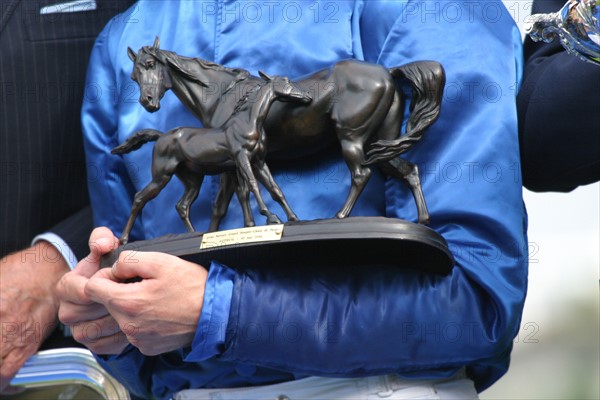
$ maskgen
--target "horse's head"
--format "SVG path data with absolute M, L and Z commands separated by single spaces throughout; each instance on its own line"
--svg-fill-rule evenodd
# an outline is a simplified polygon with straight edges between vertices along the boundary
M 161 58 L 159 47 L 160 43 L 157 37 L 153 46 L 143 46 L 137 54 L 130 48 L 128 48 L 128 54 L 134 65 L 133 71 L 131 77 L 140 86 L 140 96 L 139 101 L 147 111 L 154 112 L 160 109 L 160 101 L 166 91 L 172 87 L 172 83 L 165 62 Z
M 297 101 L 303 103 L 310 103 L 312 100 L 310 93 L 302 89 L 290 81 L 289 78 L 282 76 L 274 76 L 272 77 L 261 71 L 259 71 L 259 75 L 273 86 L 274 93 L 280 101 Z

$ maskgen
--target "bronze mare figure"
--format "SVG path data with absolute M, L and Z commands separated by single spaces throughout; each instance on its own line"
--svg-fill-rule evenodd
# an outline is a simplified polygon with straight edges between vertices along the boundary
M 354 60 L 345 60 L 294 82 L 298 87 L 313 94 L 313 100 L 308 106 L 289 103 L 275 103 L 264 124 L 268 140 L 268 158 L 273 159 L 286 159 L 309 154 L 327 146 L 337 138 L 341 146 L 342 154 L 351 173 L 352 185 L 346 200 L 336 216 L 342 219 L 349 214 L 371 175 L 371 165 L 376 164 L 387 174 L 407 182 L 416 201 L 419 223 L 428 223 L 429 216 L 423 195 L 417 165 L 397 157 L 422 138 L 427 128 L 434 123 L 439 115 L 446 74 L 441 65 L 433 61 L 420 61 L 388 69 L 382 66 Z M 137 54 L 130 47 L 127 52 L 134 65 L 131 77 L 140 87 L 140 102 L 150 113 L 160 109 L 160 100 L 166 91 L 171 89 L 187 108 L 207 127 L 219 127 L 229 117 L 235 105 L 235 96 L 227 95 L 232 89 L 260 79 L 241 69 L 229 68 L 202 59 L 185 57 L 160 49 L 158 37 L 153 46 L 142 47 Z M 216 230 L 226 211 L 233 192 L 234 175 L 227 173 L 222 176 L 209 230 Z M 413 94 L 410 106 L 411 111 L 404 134 L 400 135 L 406 95 L 394 85 L 396 77 L 406 79 L 411 85 Z M 365 160 L 365 148 L 372 150 Z
M 135 195 L 130 216 L 120 239 L 122 244 L 127 243 L 131 229 L 138 214 L 147 202 L 156 197 L 175 174 L 181 180 L 185 188 L 184 194 L 175 207 L 189 232 L 195 231 L 189 217 L 190 207 L 197 197 L 204 177 L 229 171 L 237 172 L 241 184 L 238 188 L 238 198 L 244 211 L 245 226 L 253 226 L 254 222 L 249 204 L 248 189 L 254 194 L 262 214 L 267 217 L 267 223 L 281 223 L 278 217 L 269 210 L 262 199 L 255 175 L 286 212 L 288 220 L 299 220 L 289 206 L 281 190 L 273 178 L 265 161 L 266 151 L 266 139 L 263 125 L 270 108 L 275 100 L 292 101 L 305 104 L 310 103 L 312 99 L 308 93 L 296 87 L 285 77 L 271 77 L 261 72 L 264 81 L 257 84 L 239 100 L 230 117 L 226 120 L 221 128 L 204 128 L 182 127 L 174 129 L 165 134 L 153 129 L 141 130 L 127 139 L 125 143 L 113 149 L 112 154 L 124 154 L 140 148 L 144 144 L 150 141 L 157 141 L 153 149 L 152 166 L 152 181 Z

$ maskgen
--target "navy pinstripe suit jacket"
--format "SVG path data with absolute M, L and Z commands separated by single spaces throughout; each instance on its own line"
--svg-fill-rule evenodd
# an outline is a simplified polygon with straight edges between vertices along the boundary
M 62 2 L 60 0 L 0 0 L 0 252 L 0 256 L 27 247 L 34 235 L 50 229 L 68 242 L 79 258 L 87 254 L 87 240 L 92 227 L 92 221 L 87 192 L 85 166 L 80 124 L 80 111 L 88 59 L 95 38 L 110 18 L 128 7 L 134 0 L 96 0 L 96 10 L 40 15 L 40 8 Z

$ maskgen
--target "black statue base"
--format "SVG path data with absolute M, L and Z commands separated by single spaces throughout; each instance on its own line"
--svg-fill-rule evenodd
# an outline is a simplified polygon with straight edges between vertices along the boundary
M 445 275 L 450 272 L 454 264 L 454 260 L 443 237 L 433 230 L 425 226 L 398 219 L 381 217 L 350 217 L 343 219 L 328 219 L 308 221 L 290 222 L 283 225 L 283 231 L 279 240 L 265 241 L 246 241 L 220 240 L 211 236 L 212 243 L 204 243 L 206 248 L 200 249 L 202 241 L 213 234 L 192 233 L 163 236 L 155 239 L 129 243 L 106 255 L 101 262 L 103 267 L 111 266 L 116 260 L 120 252 L 124 250 L 165 252 L 202 265 L 208 266 L 213 259 L 231 267 L 250 268 L 287 266 L 292 267 L 310 266 L 315 267 L 342 267 L 346 265 L 383 265 L 404 268 Z M 245 228 L 259 231 L 268 227 Z M 222 231 L 217 234 L 225 234 L 231 231 Z M 223 245 L 225 241 L 233 244 Z

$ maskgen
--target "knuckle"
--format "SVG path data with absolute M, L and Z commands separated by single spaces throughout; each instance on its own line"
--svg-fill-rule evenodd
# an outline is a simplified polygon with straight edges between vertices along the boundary
M 88 344 L 89 340 L 88 336 L 85 334 L 84 330 L 79 327 L 72 327 L 72 335 L 74 340 L 78 342 L 84 344 Z
M 115 299 L 110 301 L 110 308 L 117 310 L 122 315 L 128 319 L 133 319 L 137 316 L 139 316 L 141 308 L 138 302 L 131 299 Z
M 129 337 L 133 338 L 137 335 L 139 334 L 139 330 L 137 326 L 133 323 L 131 322 L 127 322 L 125 323 L 119 324 L 119 328 L 121 332 Z
M 101 325 L 95 322 L 88 322 L 86 323 L 82 323 L 77 325 L 73 332 L 73 336 L 75 340 L 83 344 L 92 344 L 96 343 L 103 338 L 103 334 Z
M 110 354 L 110 346 L 102 342 L 94 342 L 90 343 L 87 343 L 86 346 L 88 349 L 97 354 Z
M 118 265 L 126 263 L 129 256 L 129 252 L 125 251 L 124 251 L 119 254 L 119 255 L 116 262 Z
M 86 289 L 87 285 L 81 285 L 76 288 L 76 300 L 81 304 L 90 304 L 92 303 Z
M 143 355 L 148 356 L 155 356 L 162 353 L 161 349 L 161 345 L 159 344 L 160 336 L 155 331 L 151 329 L 144 330 L 136 328 L 134 331 L 126 335 L 128 341 L 140 351 Z
M 85 285 L 80 288 L 80 290 L 79 295 L 80 299 L 89 299 L 91 294 L 93 294 L 95 287 L 96 289 L 97 283 L 97 278 L 93 277 L 87 281 Z
M 143 346 L 143 342 L 140 340 L 135 336 L 126 335 L 127 341 L 133 346 L 137 348 L 141 351 L 142 351 L 141 349 Z
M 131 263 L 136 263 L 139 261 L 138 258 L 144 255 L 135 251 L 129 250 L 125 251 L 122 251 L 119 255 L 118 260 L 117 258 L 117 263 L 121 265 Z
M 60 298 L 63 298 L 65 294 L 65 283 L 66 275 L 68 274 L 66 274 L 62 276 L 58 282 L 55 288 L 57 296 Z
M 146 356 L 155 356 L 161 353 L 157 352 L 155 346 L 152 346 L 145 342 L 141 342 L 136 346 L 141 353 Z
M 69 288 L 72 284 L 72 277 L 71 273 L 67 273 L 61 277 L 56 286 L 56 290 L 57 296 L 61 299 L 67 298 L 69 293 Z
M 100 354 L 112 354 L 117 353 L 118 348 L 123 346 L 118 343 L 114 343 L 109 340 L 101 340 L 89 345 L 88 348 L 95 353 Z
M 75 318 L 73 314 L 69 309 L 68 306 L 62 305 L 61 305 L 58 312 L 58 318 L 60 322 L 66 325 L 69 325 L 75 322 Z

